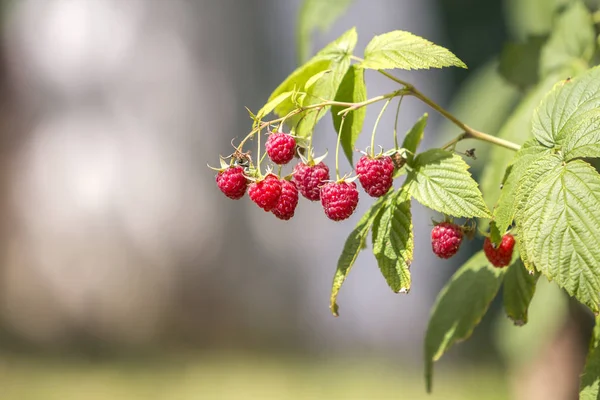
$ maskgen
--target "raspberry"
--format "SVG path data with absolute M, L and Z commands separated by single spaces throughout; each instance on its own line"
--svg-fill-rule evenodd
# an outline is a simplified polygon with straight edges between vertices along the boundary
M 220 190 L 228 197 L 232 199 L 239 199 L 243 197 L 247 189 L 248 182 L 244 174 L 244 169 L 239 166 L 235 167 L 231 167 L 219 172 L 216 177 L 216 182 Z
M 394 163 L 391 157 L 387 156 L 372 158 L 368 156 L 362 156 L 359 160 L 356 166 L 356 171 L 359 177 L 360 182 L 365 191 L 372 197 L 380 197 L 387 193 L 393 184 Z
M 276 164 L 282 165 L 286 164 L 292 160 L 295 154 L 296 143 L 294 138 L 290 135 L 280 132 L 278 133 L 273 133 L 269 136 L 265 146 L 269 158 Z
M 291 219 L 294 215 L 295 209 L 298 203 L 298 191 L 295 183 L 285 180 L 281 180 L 281 194 L 278 200 L 277 204 L 271 211 L 276 217 L 283 220 L 287 220 Z
M 455 224 L 446 222 L 435 225 L 431 232 L 432 251 L 439 257 L 445 259 L 450 258 L 457 253 L 461 244 L 463 237 L 463 233 L 460 227 Z
M 270 211 L 277 206 L 282 190 L 282 184 L 278 177 L 272 174 L 268 174 L 264 179 L 250 184 L 248 191 L 249 196 L 258 206 L 266 211 Z
M 314 166 L 310 166 L 300 162 L 294 167 L 293 174 L 293 178 L 301 194 L 310 201 L 316 201 L 320 199 L 320 188 L 329 178 L 329 168 L 322 162 Z
M 502 237 L 502 241 L 498 246 L 494 246 L 489 237 L 486 237 L 483 247 L 484 252 L 486 256 L 493 266 L 498 267 L 505 267 L 509 265 L 511 261 L 515 242 L 514 238 L 511 234 L 507 234 Z
M 354 182 L 349 183 L 343 181 L 341 182 L 328 182 L 321 187 L 320 194 L 321 202 L 324 208 L 325 213 L 327 217 L 335 221 L 339 221 L 344 220 L 351 216 L 355 209 L 358 203 L 358 191 Z

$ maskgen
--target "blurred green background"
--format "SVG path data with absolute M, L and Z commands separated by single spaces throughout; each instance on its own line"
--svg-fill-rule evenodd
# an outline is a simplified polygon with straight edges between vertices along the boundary
M 244 201 L 225 201 L 214 185 L 214 175 L 205 164 L 217 165 L 219 154 L 231 154 L 230 139 L 243 137 L 251 125 L 243 106 L 259 110 L 270 93 L 296 66 L 296 23 L 302 1 L 258 0 L 4 0 L 2 4 L 2 45 L 0 49 L 0 268 L 0 400 L 143 399 L 573 399 L 590 329 L 590 316 L 568 302 L 559 291 L 540 283 L 527 326 L 516 329 L 504 316 L 498 299 L 468 342 L 455 348 L 436 366 L 433 395 L 426 395 L 423 377 L 423 339 L 431 305 L 447 278 L 482 244 L 478 240 L 462 248 L 456 260 L 442 262 L 428 252 L 432 213 L 415 205 L 416 254 L 412 269 L 414 285 L 409 296 L 391 294 L 369 254 L 362 254 L 340 297 L 341 317 L 333 318 L 328 309 L 329 287 L 341 246 L 360 214 L 339 225 L 325 220 L 318 204 L 301 203 L 296 218 L 286 225 Z M 361 49 L 373 35 L 397 29 L 408 30 L 449 48 L 469 65 L 469 70 L 397 72 L 476 128 L 496 135 L 529 88 L 512 86 L 498 74 L 499 56 L 506 42 L 549 33 L 555 15 L 567 0 L 355 0 L 328 32 L 315 32 L 313 51 L 356 25 Z M 458 132 L 433 114 L 423 146 L 440 144 Z M 400 128 L 405 131 L 427 108 L 408 99 L 401 110 Z M 333 151 L 336 136 L 326 117 L 317 129 L 316 147 Z M 370 94 L 387 91 L 388 82 L 375 75 L 366 76 Z M 474 172 L 480 175 L 490 149 L 478 144 Z M 385 115 L 379 132 L 392 131 L 393 115 Z M 494 193 L 498 177 L 489 177 L 483 194 Z M 391 135 L 380 134 L 383 146 L 391 144 Z M 370 127 L 376 118 L 370 111 L 364 126 Z M 369 201 L 363 197 L 358 211 L 366 209 Z M 495 154 L 508 160 L 511 152 Z

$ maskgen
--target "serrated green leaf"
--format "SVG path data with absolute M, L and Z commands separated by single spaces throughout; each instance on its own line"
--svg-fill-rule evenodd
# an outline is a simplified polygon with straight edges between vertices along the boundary
M 309 89 L 326 74 L 333 72 L 330 70 L 323 70 L 325 71 L 321 71 L 310 78 L 307 81 L 304 86 L 305 90 Z
M 600 399 L 600 347 L 598 346 L 590 350 L 587 357 L 585 367 L 580 381 L 579 396 L 579 400 L 596 400 Z
M 409 173 L 405 184 L 412 195 L 423 205 L 439 212 L 456 217 L 479 217 L 486 218 L 490 216 L 477 185 L 468 171 L 469 167 L 460 156 L 441 149 L 432 149 L 418 155 L 414 160 L 412 169 Z
M 565 131 L 570 132 L 566 136 L 562 150 L 566 161 L 578 158 L 595 158 L 600 157 L 600 110 L 595 109 L 589 111 L 576 120 L 572 120 L 572 123 L 565 126 Z
M 366 47 L 364 61 L 359 64 L 359 68 L 378 69 L 406 69 L 404 70 L 439 68 L 454 66 L 462 68 L 468 68 L 465 64 L 451 52 L 443 47 L 434 44 L 426 39 L 404 31 L 397 30 L 374 37 Z
M 492 267 L 487 260 L 483 251 L 479 251 L 464 264 L 453 276 L 439 294 L 433 307 L 425 339 L 425 374 L 427 391 L 430 392 L 432 387 L 433 365 L 453 344 L 468 338 L 484 316 L 501 285 L 506 269 L 500 269 Z
M 300 9 L 299 16 L 297 33 L 298 57 L 301 64 L 309 58 L 311 45 L 311 35 L 317 28 L 322 32 L 327 31 L 337 18 L 343 14 L 353 1 L 351 0 L 304 0 Z
M 541 156 L 538 154 L 533 158 L 529 164 L 523 165 L 526 169 L 517 186 L 515 193 L 512 218 L 516 221 L 521 219 L 530 197 L 537 189 L 540 182 L 546 174 L 550 173 L 560 167 L 561 161 L 559 157 L 555 154 L 549 152 Z M 525 246 L 520 246 L 520 255 L 526 269 L 531 272 L 535 272 L 535 267 L 529 257 L 529 248 Z M 517 233 L 517 242 L 520 242 L 521 236 Z M 519 227 L 518 223 L 516 228 L 519 234 Z
M 523 144 L 532 137 L 531 130 L 531 124 L 533 113 L 536 108 L 548 92 L 553 88 L 554 84 L 562 78 L 569 76 L 570 72 L 564 71 L 564 72 L 551 75 L 545 78 L 529 91 L 525 97 L 524 97 L 497 134 L 498 137 L 511 141 L 518 144 Z M 481 189 L 487 204 L 491 207 L 499 201 L 505 200 L 512 201 L 512 194 L 509 194 L 510 182 L 505 183 L 501 187 L 502 179 L 506 176 L 505 171 L 512 163 L 512 161 L 515 156 L 513 151 L 495 145 L 491 150 L 486 161 L 486 165 L 480 180 L 481 184 Z M 502 193 L 503 199 L 500 198 Z
M 499 72 L 510 83 L 518 87 L 523 88 L 536 84 L 540 80 L 539 65 L 539 61 L 542 47 L 546 40 L 544 36 L 534 36 L 527 38 L 526 42 L 509 42 L 504 45 L 500 57 Z
M 528 322 L 528 309 L 535 292 L 537 282 L 539 277 L 539 273 L 531 273 L 527 270 L 518 256 L 508 268 L 504 278 L 503 293 L 503 298 L 504 308 L 507 315 L 517 326 L 522 326 Z
M 330 301 L 330 308 L 334 316 L 339 316 L 338 309 L 337 298 L 342 285 L 350 272 L 360 252 L 365 246 L 367 236 L 375 218 L 385 203 L 393 192 L 391 192 L 377 200 L 359 221 L 355 228 L 350 234 L 347 239 L 341 254 L 338 260 L 337 268 L 333 280 Z
M 324 100 L 333 100 L 344 75 L 350 66 L 350 56 L 356 44 L 357 38 L 356 29 L 352 28 L 320 51 L 306 63 L 298 68 L 280 84 L 270 96 L 269 101 L 286 92 L 298 90 L 303 90 L 305 94 L 301 106 L 308 106 L 320 103 Z M 327 107 L 320 110 L 311 110 L 288 118 L 286 122 L 290 128 L 295 128 L 295 135 L 303 139 L 311 135 L 315 124 L 327 111 Z M 291 97 L 277 105 L 274 112 L 281 117 L 285 116 L 298 107 Z M 328 70 L 332 72 L 321 75 L 319 79 L 306 90 L 305 85 L 311 78 Z
M 567 66 L 574 66 L 583 69 L 587 69 L 588 63 L 591 59 L 594 53 L 596 36 L 591 14 L 586 7 L 581 1 L 574 1 L 557 19 L 548 42 L 542 47 L 540 62 L 540 74 L 544 76 L 553 71 L 560 70 Z
M 531 188 L 531 193 L 524 207 L 518 213 L 516 219 L 518 231 L 518 240 L 520 249 L 527 249 L 527 261 L 549 279 L 553 280 L 569 294 L 588 306 L 595 312 L 599 312 L 600 276 L 600 176 L 592 166 L 580 160 L 574 160 L 551 170 L 541 176 L 536 186 Z
M 499 232 L 503 235 L 512 223 L 517 209 L 517 193 L 521 185 L 527 189 L 527 185 L 535 184 L 535 181 L 527 182 L 523 185 L 524 179 L 531 165 L 539 159 L 549 155 L 551 151 L 534 140 L 531 140 L 523 145 L 521 149 L 514 158 L 511 165 L 507 168 L 500 195 L 498 202 L 493 211 L 493 219 Z
M 342 118 L 338 113 L 345 107 L 333 106 L 331 110 L 335 130 L 341 135 L 340 141 L 345 154 L 352 166 L 353 164 L 353 153 L 355 143 L 362 130 L 367 108 L 363 107 L 348 113 L 345 118 L 343 128 L 343 132 L 340 133 L 340 129 Z M 364 77 L 364 70 L 356 68 L 356 66 L 352 66 L 348 70 L 342 80 L 335 97 L 335 101 L 346 102 L 352 102 L 354 103 L 363 101 L 367 99 L 367 95 Z
M 573 133 L 568 128 L 573 126 L 573 122 L 579 119 L 591 110 L 600 108 L 600 67 L 596 67 L 572 80 L 566 80 L 556 84 L 554 88 L 541 102 L 534 114 L 532 125 L 532 133 L 539 142 L 548 147 L 552 147 L 563 142 L 567 136 Z
M 409 269 L 413 256 L 414 239 L 412 228 L 412 218 L 410 208 L 410 198 L 404 190 L 399 190 L 386 201 L 373 223 L 373 251 L 381 271 L 391 289 L 395 292 L 409 292 L 411 284 L 411 278 Z
M 407 162 L 410 166 L 414 158 L 414 155 L 422 139 L 424 134 L 424 130 L 427 124 L 428 119 L 428 115 L 426 112 L 413 126 L 406 134 L 405 138 L 401 147 L 409 151 L 407 155 Z

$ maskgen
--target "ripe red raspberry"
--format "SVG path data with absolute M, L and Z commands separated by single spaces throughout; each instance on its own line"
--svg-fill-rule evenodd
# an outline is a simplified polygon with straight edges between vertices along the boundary
M 283 220 L 287 220 L 291 219 L 294 215 L 295 210 L 298 203 L 298 191 L 296 187 L 295 183 L 285 180 L 281 180 L 281 194 L 278 200 L 277 204 L 271 211 L 276 217 Z
M 320 188 L 329 178 L 329 168 L 322 162 L 316 165 L 312 166 L 307 165 L 301 162 L 294 167 L 293 174 L 293 178 L 301 194 L 310 201 L 316 201 L 320 199 Z
M 277 206 L 282 190 L 282 184 L 278 177 L 272 174 L 268 174 L 264 179 L 250 184 L 248 191 L 249 196 L 258 206 L 266 211 L 270 211 Z
M 359 160 L 356 166 L 356 171 L 359 177 L 360 182 L 365 191 L 372 197 L 380 197 L 387 193 L 393 184 L 394 163 L 391 157 L 387 156 L 372 158 L 368 156 L 362 156 Z
M 327 217 L 335 221 L 339 221 L 344 220 L 351 216 L 357 206 L 359 198 L 358 195 L 358 191 L 354 182 L 350 182 L 350 183 L 342 181 L 343 182 L 328 182 L 321 187 L 320 196 L 323 207 Z
M 493 266 L 498 267 L 505 267 L 509 265 L 511 261 L 515 242 L 514 238 L 511 234 L 507 234 L 502 237 L 501 243 L 498 246 L 494 246 L 489 237 L 486 237 L 483 248 L 486 256 Z
M 276 164 L 282 165 L 287 163 L 292 160 L 295 154 L 296 145 L 295 140 L 291 135 L 279 132 L 270 134 L 266 143 L 265 146 L 269 158 Z
M 446 222 L 435 225 L 431 232 L 432 251 L 440 258 L 446 259 L 450 258 L 457 253 L 462 242 L 463 236 L 463 232 L 460 227 L 455 224 Z
M 228 197 L 232 199 L 239 199 L 243 197 L 247 189 L 248 182 L 244 174 L 244 169 L 239 166 L 231 167 L 219 172 L 216 177 L 216 182 L 220 190 Z

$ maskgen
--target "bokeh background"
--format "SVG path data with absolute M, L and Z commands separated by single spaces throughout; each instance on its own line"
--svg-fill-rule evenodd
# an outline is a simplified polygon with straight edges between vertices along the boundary
M 430 308 L 444 282 L 482 243 L 476 239 L 452 261 L 440 261 L 431 254 L 428 235 L 435 215 L 414 204 L 416 244 L 411 294 L 395 295 L 388 288 L 368 250 L 361 255 L 339 298 L 341 317 L 333 318 L 328 307 L 330 283 L 345 237 L 371 201 L 363 195 L 358 212 L 349 222 L 331 223 L 318 205 L 301 200 L 295 219 L 285 224 L 259 209 L 248 200 L 230 201 L 219 192 L 207 164 L 218 165 L 218 155 L 231 153 L 231 139 L 244 137 L 251 123 L 243 106 L 259 110 L 271 92 L 297 66 L 296 29 L 301 0 L 4 0 L 0 4 L 0 400 L 150 399 L 572 399 L 583 360 L 589 320 L 565 301 L 541 283 L 531 314 L 531 325 L 552 306 L 552 318 L 520 338 L 496 302 L 470 341 L 454 349 L 436 367 L 434 394 L 426 395 L 422 376 L 423 340 Z M 477 128 L 494 134 L 523 94 L 497 75 L 497 58 L 506 40 L 522 38 L 545 24 L 552 14 L 539 15 L 554 0 L 357 0 L 328 32 L 316 32 L 313 51 L 334 39 L 351 26 L 358 27 L 360 52 L 373 35 L 396 29 L 408 30 L 452 49 L 471 69 L 397 73 Z M 422 147 L 436 145 L 459 132 L 432 114 Z M 414 99 L 404 100 L 399 122 L 401 133 L 428 109 Z M 314 142 L 322 151 L 335 149 L 335 133 L 327 116 L 318 127 Z M 391 145 L 392 111 L 381 120 L 378 137 L 383 147 Z M 390 82 L 374 74 L 366 75 L 370 94 L 389 92 Z M 478 144 L 473 170 L 476 174 L 485 162 L 486 147 Z M 365 125 L 369 131 L 379 110 L 370 110 Z M 358 147 L 366 147 L 368 138 L 362 137 Z

